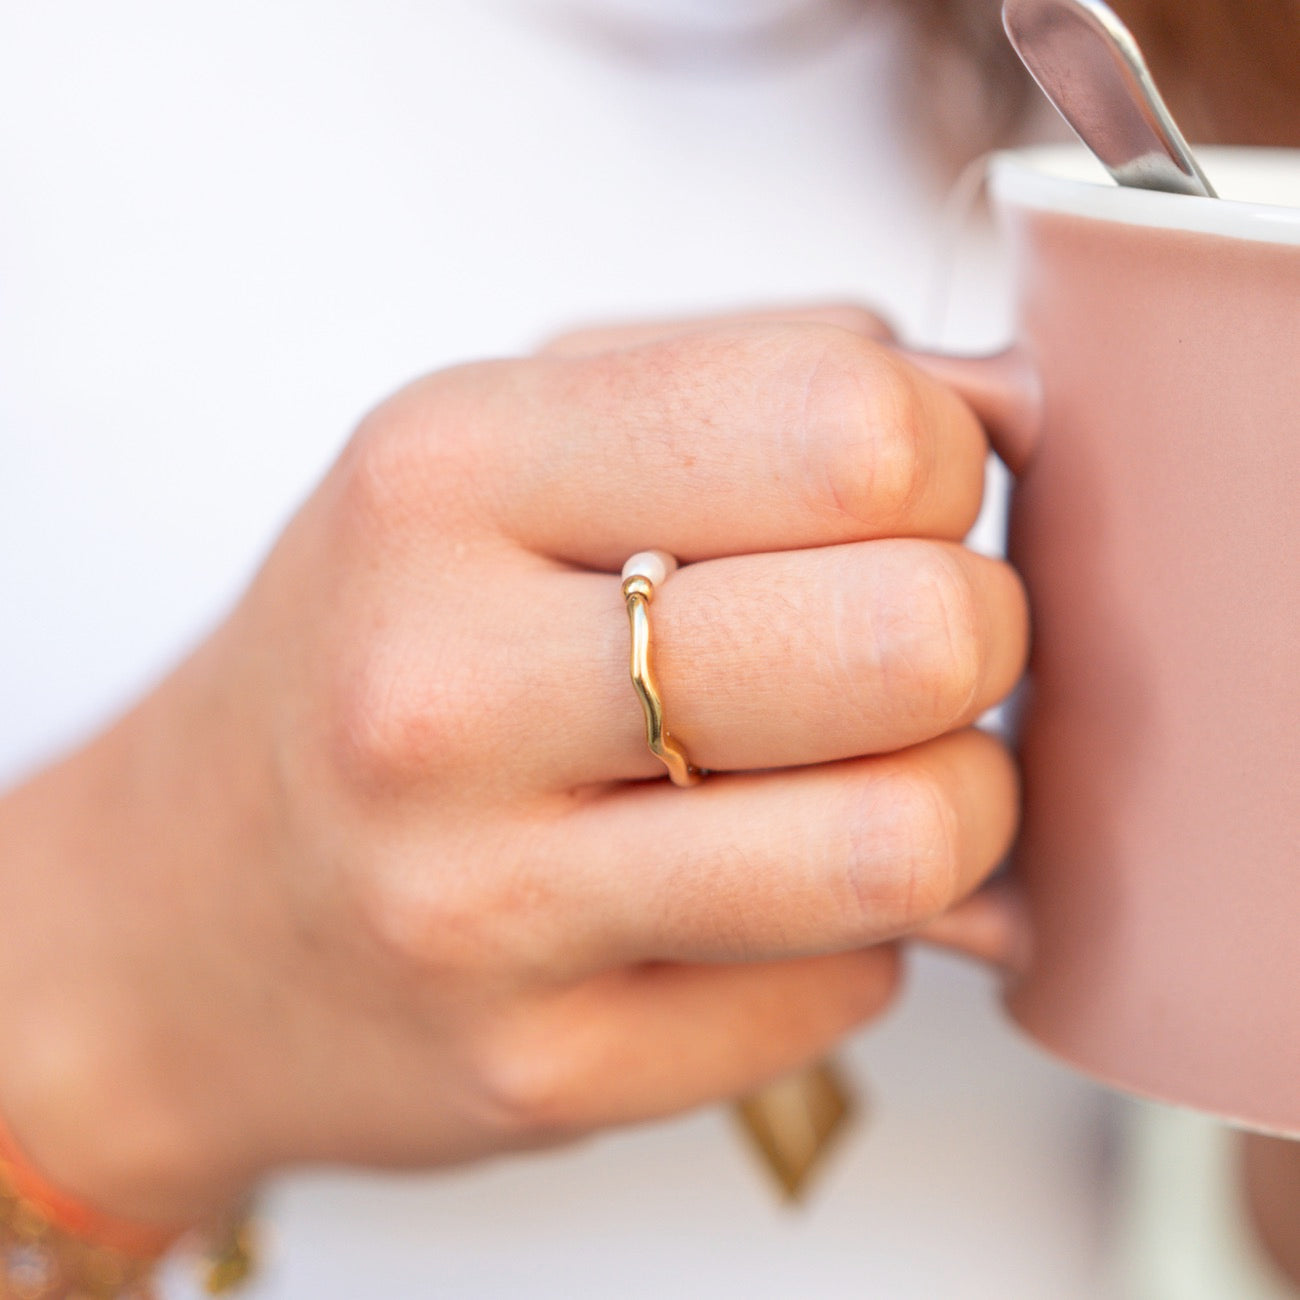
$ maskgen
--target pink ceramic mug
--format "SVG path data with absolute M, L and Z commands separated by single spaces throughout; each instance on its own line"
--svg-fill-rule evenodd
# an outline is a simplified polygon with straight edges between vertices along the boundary
M 1028 898 L 1036 941 L 1031 963 L 1006 994 L 1011 1014 L 1039 1043 L 1092 1076 L 1135 1093 L 1199 1108 L 1251 1127 L 1300 1136 L 1300 150 L 1203 150 L 1203 163 L 1224 201 L 1118 189 L 1073 148 L 1004 154 L 993 161 L 991 188 L 1019 270 L 1019 341 L 998 359 L 928 362 L 969 394 L 1017 478 L 1010 519 L 1010 556 L 1027 581 L 1034 615 L 1034 644 L 1019 734 L 1026 808 L 1013 866 Z

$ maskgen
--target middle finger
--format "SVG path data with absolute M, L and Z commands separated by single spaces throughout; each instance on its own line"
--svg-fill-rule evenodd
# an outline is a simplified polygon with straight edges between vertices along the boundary
M 614 570 L 634 551 L 660 546 L 689 561 L 735 554 L 811 547 L 891 536 L 962 538 L 974 522 L 982 494 L 987 442 L 974 414 L 955 393 L 883 346 L 841 327 L 806 323 L 755 323 L 694 333 L 599 355 L 471 367 L 441 380 L 440 424 L 477 430 L 466 481 L 478 515 L 527 550 L 590 568 Z

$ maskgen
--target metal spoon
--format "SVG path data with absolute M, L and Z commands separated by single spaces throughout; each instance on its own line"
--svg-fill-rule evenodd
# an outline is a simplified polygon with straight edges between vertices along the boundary
M 1161 98 L 1133 35 L 1102 0 L 1003 0 L 1003 24 L 1014 48 L 1044 93 L 1119 185 L 1211 197 L 1217 197 Z

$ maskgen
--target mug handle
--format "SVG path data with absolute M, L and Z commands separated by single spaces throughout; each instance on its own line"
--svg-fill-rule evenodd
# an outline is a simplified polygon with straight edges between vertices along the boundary
M 994 450 L 1015 476 L 1019 477 L 1032 457 L 1042 433 L 1042 388 L 1037 371 L 1023 344 L 1014 343 L 999 353 L 983 356 L 957 356 L 900 348 L 898 354 L 956 390 L 969 404 L 985 428 Z

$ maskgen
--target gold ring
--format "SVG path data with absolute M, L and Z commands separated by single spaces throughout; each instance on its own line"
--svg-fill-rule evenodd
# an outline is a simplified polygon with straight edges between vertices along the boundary
M 665 766 L 673 783 L 679 786 L 689 786 L 699 783 L 705 773 L 691 764 L 681 744 L 672 737 L 665 724 L 663 704 L 656 685 L 651 664 L 651 640 L 649 608 L 656 590 L 678 566 L 675 558 L 663 551 L 643 551 L 632 556 L 622 569 L 622 589 L 626 604 L 631 632 L 630 675 L 644 713 L 647 743 L 650 750 Z

